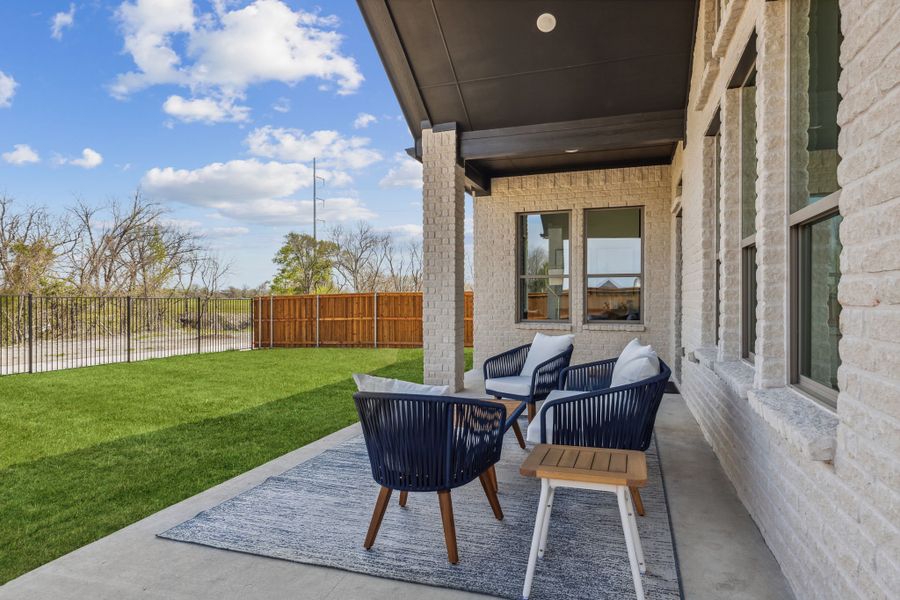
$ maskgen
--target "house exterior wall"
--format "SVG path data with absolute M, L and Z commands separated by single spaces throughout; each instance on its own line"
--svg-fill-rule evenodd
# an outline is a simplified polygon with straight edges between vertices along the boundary
M 703 5 L 697 35 L 685 146 L 679 158 L 682 182 L 684 281 L 682 393 L 738 493 L 761 530 L 799 599 L 892 598 L 900 586 L 900 239 L 900 69 L 896 32 L 900 30 L 900 4 L 891 0 L 843 1 L 839 124 L 841 241 L 840 346 L 839 392 L 836 410 L 824 407 L 790 386 L 789 353 L 790 271 L 788 175 L 799 164 L 787 155 L 788 83 L 786 76 L 788 13 L 787 1 L 731 0 L 715 35 L 706 31 Z M 757 32 L 757 236 L 758 292 L 756 357 L 752 364 L 740 359 L 740 232 L 738 124 L 734 117 L 739 90 L 725 89 L 753 30 Z M 696 284 L 714 280 L 716 265 L 698 227 L 709 223 L 710 195 L 709 123 L 720 107 L 722 136 L 720 270 L 720 340 L 717 347 L 703 332 L 704 323 L 715 319 Z M 810 170 L 835 164 L 833 153 L 809 153 Z
M 475 198 L 475 367 L 487 357 L 530 340 L 536 331 L 576 334 L 574 363 L 612 356 L 633 336 L 654 345 L 670 363 L 679 340 L 674 329 L 679 321 L 684 348 L 680 391 L 799 599 L 892 599 L 900 588 L 900 123 L 900 56 L 896 32 L 900 30 L 900 4 L 893 0 L 840 0 L 842 31 L 839 124 L 841 244 L 839 392 L 836 409 L 825 407 L 791 385 L 790 352 L 790 185 L 808 186 L 807 171 L 829 192 L 834 182 L 814 174 L 831 170 L 837 157 L 830 151 L 809 152 L 799 159 L 789 137 L 803 135 L 809 122 L 790 112 L 791 89 L 787 66 L 790 45 L 806 43 L 789 37 L 789 0 L 732 0 L 725 4 L 718 28 L 713 20 L 712 0 L 701 0 L 684 145 L 680 145 L 670 166 L 539 175 L 493 180 L 491 195 Z M 645 205 L 644 325 L 583 325 L 583 209 L 631 204 Z M 571 324 L 516 323 L 515 215 L 519 212 L 571 210 Z M 756 155 L 757 337 L 753 362 L 741 359 L 741 181 L 740 90 L 727 88 L 754 31 L 756 35 Z M 680 312 L 676 302 L 673 200 L 678 195 L 682 211 Z M 717 110 L 720 114 L 721 169 L 718 177 L 720 234 L 715 236 L 715 145 L 707 132 Z M 716 299 L 719 305 L 719 327 L 716 331 Z
M 635 337 L 653 345 L 668 363 L 672 357 L 672 299 L 671 276 L 672 195 L 670 169 L 667 165 L 492 179 L 491 196 L 477 196 L 474 200 L 474 268 L 475 272 L 474 317 L 474 366 L 479 369 L 485 359 L 505 350 L 530 342 L 537 331 L 550 334 L 575 333 L 574 363 L 616 356 L 628 341 Z M 584 209 L 626 206 L 643 206 L 643 324 L 583 323 L 584 305 Z M 539 211 L 570 211 L 570 323 L 516 322 L 516 214 Z

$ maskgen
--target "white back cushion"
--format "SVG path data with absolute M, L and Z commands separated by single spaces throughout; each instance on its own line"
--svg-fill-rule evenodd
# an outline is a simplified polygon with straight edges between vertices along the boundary
M 658 374 L 660 369 L 658 355 L 650 345 L 642 346 L 635 337 L 623 350 L 614 367 L 610 386 L 615 387 L 638 382 L 652 377 Z
M 534 443 L 540 443 L 540 417 L 543 412 L 546 412 L 545 426 L 547 433 L 547 443 L 551 443 L 552 431 L 554 422 L 553 417 L 554 407 L 547 407 L 547 402 L 559 398 L 563 398 L 575 396 L 586 393 L 582 391 L 564 390 L 553 390 L 541 405 L 535 417 L 528 426 L 526 433 L 526 441 Z
M 448 386 L 435 386 L 419 384 L 400 380 L 380 377 L 364 374 L 353 374 L 352 376 L 357 386 L 358 391 L 367 392 L 388 392 L 425 395 L 445 395 L 448 391 Z
M 573 334 L 550 336 L 538 332 L 535 336 L 520 374 L 521 376 L 531 377 L 535 368 L 542 363 L 565 351 L 571 345 L 574 338 Z

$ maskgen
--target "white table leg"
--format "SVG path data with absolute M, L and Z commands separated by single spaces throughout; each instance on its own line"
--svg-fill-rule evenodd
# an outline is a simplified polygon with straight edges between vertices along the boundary
M 640 570 L 641 574 L 646 573 L 646 565 L 638 530 L 636 516 L 636 512 L 630 490 L 625 487 L 625 492 L 627 496 L 627 500 L 626 504 L 628 511 L 629 519 L 632 531 L 632 535 L 635 547 Z
M 641 579 L 641 573 L 637 556 L 633 534 L 628 511 L 633 510 L 633 506 L 630 506 L 630 499 L 626 497 L 627 489 L 625 486 L 617 486 L 616 490 L 620 515 L 628 553 L 636 594 L 638 600 L 645 600 Z
M 543 528 L 543 522 L 550 488 L 548 479 L 541 479 L 541 493 L 540 500 L 538 505 L 532 542 L 523 590 L 523 599 L 527 600 L 529 596 L 533 580 L 537 559 L 541 535 Z
M 539 547 L 538 557 L 543 559 L 545 552 L 551 514 L 555 495 L 555 489 L 551 484 L 547 501 L 545 514 L 543 520 L 542 530 Z

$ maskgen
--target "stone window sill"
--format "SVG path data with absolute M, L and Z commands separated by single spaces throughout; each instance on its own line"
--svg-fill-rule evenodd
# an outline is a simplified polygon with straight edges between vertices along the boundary
M 614 331 L 637 332 L 642 332 L 646 331 L 646 326 L 643 324 L 615 323 L 584 323 L 581 328 L 586 331 Z
M 763 420 L 770 427 L 782 437 L 801 455 L 811 460 L 827 462 L 833 461 L 836 445 L 838 418 L 836 414 L 792 388 L 753 389 L 754 367 L 742 360 L 718 362 L 716 348 L 699 348 L 693 351 L 694 361 L 713 371 L 740 397 L 746 397 L 750 406 Z
M 515 324 L 515 328 L 519 330 L 539 331 L 541 330 L 564 331 L 572 331 L 572 323 L 542 322 L 520 322 Z
M 803 456 L 811 460 L 829 462 L 834 459 L 839 419 L 837 415 L 794 389 L 786 387 L 778 388 L 750 390 L 748 397 L 750 406 L 777 432 L 794 448 Z

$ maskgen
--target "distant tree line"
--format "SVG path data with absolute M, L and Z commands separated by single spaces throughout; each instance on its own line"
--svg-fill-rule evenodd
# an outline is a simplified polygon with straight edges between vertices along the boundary
M 10 197 L 0 196 L 0 294 L 24 294 L 89 296 L 222 295 L 221 289 L 229 267 L 212 252 L 201 233 L 183 228 L 166 219 L 166 212 L 160 205 L 147 201 L 138 190 L 128 202 L 112 201 L 102 206 L 92 206 L 80 201 L 58 216 L 41 207 L 17 206 Z M 244 291 L 232 288 L 223 295 Z
M 422 249 L 420 241 L 399 242 L 391 233 L 378 231 L 364 220 L 351 227 L 336 226 L 330 230 L 326 239 L 315 241 L 313 236 L 303 233 L 288 233 L 273 260 L 278 269 L 271 285 L 272 292 L 279 294 L 294 294 L 387 291 L 422 291 Z

